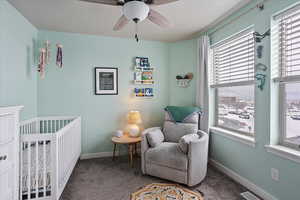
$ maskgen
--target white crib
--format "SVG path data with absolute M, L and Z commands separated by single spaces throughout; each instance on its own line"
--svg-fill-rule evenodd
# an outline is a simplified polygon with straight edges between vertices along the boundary
M 81 153 L 81 117 L 40 117 L 22 122 L 20 125 L 21 143 L 20 164 L 20 200 L 30 199 L 57 200 L 59 199 L 70 176 Z

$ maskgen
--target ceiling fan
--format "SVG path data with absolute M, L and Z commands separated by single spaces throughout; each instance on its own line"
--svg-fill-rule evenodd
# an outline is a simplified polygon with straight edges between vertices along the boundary
M 179 0 L 79 0 L 81 1 L 94 3 L 110 5 L 115 6 L 122 6 L 123 8 L 123 14 L 119 19 L 115 25 L 113 29 L 114 31 L 118 31 L 125 27 L 129 22 L 130 21 L 131 21 L 135 22 L 136 26 L 136 32 L 135 37 L 138 43 L 137 26 L 137 24 L 147 18 L 148 19 L 155 24 L 161 27 L 166 28 L 171 26 L 171 23 L 162 15 L 158 12 L 149 7 L 151 6 L 149 5 L 161 5 L 177 1 Z

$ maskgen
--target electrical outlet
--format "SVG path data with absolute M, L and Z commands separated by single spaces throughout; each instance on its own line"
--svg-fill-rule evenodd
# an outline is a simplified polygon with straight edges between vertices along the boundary
M 279 181 L 279 170 L 274 168 L 271 168 L 271 178 L 275 181 Z

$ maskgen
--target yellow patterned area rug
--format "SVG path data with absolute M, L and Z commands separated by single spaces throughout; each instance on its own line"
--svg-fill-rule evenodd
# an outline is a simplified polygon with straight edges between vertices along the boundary
M 202 196 L 200 194 L 183 187 L 180 186 L 176 184 L 166 184 L 154 183 L 144 187 L 131 195 L 131 200 L 204 200 Z

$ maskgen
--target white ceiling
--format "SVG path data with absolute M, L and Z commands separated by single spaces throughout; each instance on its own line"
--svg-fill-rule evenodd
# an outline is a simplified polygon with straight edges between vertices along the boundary
M 70 32 L 88 34 L 121 37 L 133 37 L 134 33 L 134 26 L 132 22 L 122 30 L 117 32 L 112 31 L 113 26 L 121 15 L 121 7 L 82 2 L 75 0 L 8 0 L 15 7 L 34 25 L 40 29 L 64 32 Z M 210 25 L 218 21 L 252 0 L 180 0 L 176 2 L 159 6 L 152 6 L 152 8 L 158 11 L 166 17 L 172 22 L 173 26 L 167 29 L 163 29 L 145 19 L 139 26 L 140 34 L 141 39 L 164 41 L 171 42 L 190 38 L 198 32 L 206 28 Z

